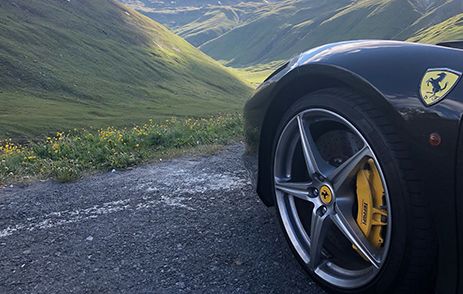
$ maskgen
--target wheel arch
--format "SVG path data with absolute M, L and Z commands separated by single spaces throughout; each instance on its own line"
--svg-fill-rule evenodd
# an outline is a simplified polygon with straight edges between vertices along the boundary
M 400 117 L 389 102 L 382 93 L 364 78 L 346 69 L 334 65 L 318 64 L 308 64 L 294 69 L 288 73 L 282 78 L 277 83 L 272 94 L 271 101 L 265 113 L 260 135 L 258 168 L 257 192 L 264 203 L 268 206 L 273 206 L 274 202 L 268 181 L 270 170 L 269 165 L 272 161 L 271 156 L 274 134 L 280 122 L 274 118 L 281 116 L 289 107 L 294 102 L 303 96 L 319 90 L 331 88 L 344 88 L 355 93 L 367 96 L 382 106 L 384 110 L 395 116 Z

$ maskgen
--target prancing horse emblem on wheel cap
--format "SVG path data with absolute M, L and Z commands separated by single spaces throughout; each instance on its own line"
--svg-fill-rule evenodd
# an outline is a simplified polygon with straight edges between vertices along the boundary
M 320 193 L 319 191 L 320 196 L 320 200 L 326 205 L 330 204 L 332 202 L 333 198 L 333 193 L 331 189 L 328 186 L 324 185 L 320 188 Z
M 435 69 L 428 69 L 421 81 L 420 88 L 420 95 L 424 103 L 428 106 L 430 106 L 440 101 L 446 97 L 454 88 L 458 83 L 461 77 L 462 73 L 448 69 L 437 68 Z

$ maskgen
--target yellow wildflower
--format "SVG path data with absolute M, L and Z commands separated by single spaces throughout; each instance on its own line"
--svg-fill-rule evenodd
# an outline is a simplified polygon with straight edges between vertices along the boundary
M 58 152 L 60 148 L 60 144 L 58 143 L 54 143 L 53 145 L 52 143 L 52 148 L 55 152 L 56 154 Z

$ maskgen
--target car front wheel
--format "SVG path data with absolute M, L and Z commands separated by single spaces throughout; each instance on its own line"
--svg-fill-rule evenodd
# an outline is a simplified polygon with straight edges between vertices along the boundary
M 403 162 L 411 160 L 393 150 L 405 150 L 393 126 L 380 109 L 367 99 L 342 89 L 329 89 L 310 94 L 296 101 L 282 117 L 273 143 L 272 184 L 275 203 L 284 233 L 295 255 L 306 271 L 323 286 L 329 290 L 342 293 L 426 293 L 432 290 L 432 270 L 435 259 L 434 239 L 425 201 L 419 195 L 419 179 L 412 176 L 413 171 L 405 168 Z

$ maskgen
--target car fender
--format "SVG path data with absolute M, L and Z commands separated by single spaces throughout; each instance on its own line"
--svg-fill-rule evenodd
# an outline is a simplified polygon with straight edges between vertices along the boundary
M 456 188 L 456 172 L 457 153 L 461 117 L 463 112 L 463 82 L 459 83 L 443 100 L 433 106 L 427 106 L 420 97 L 419 86 L 426 71 L 433 68 L 446 68 L 463 73 L 463 50 L 438 46 L 392 41 L 357 41 L 331 44 L 310 50 L 294 58 L 290 62 L 264 82 L 245 107 L 246 135 L 249 151 L 259 151 L 259 170 L 257 178 L 257 192 L 266 205 L 272 205 L 273 201 L 267 180 L 270 178 L 268 174 L 273 134 L 278 124 L 277 117 L 283 113 L 291 102 L 313 91 L 333 87 L 343 87 L 369 97 L 382 105 L 384 110 L 400 132 L 401 137 L 413 152 L 413 167 L 423 181 L 421 194 L 428 200 L 438 237 L 439 257 L 438 282 L 439 292 L 452 293 L 457 292 L 458 270 L 458 237 L 463 237 L 457 226 L 457 215 L 463 211 L 463 201 L 457 201 Z M 442 144 L 435 148 L 429 144 L 430 133 L 439 133 L 442 138 Z

